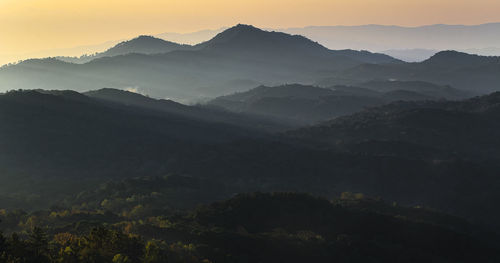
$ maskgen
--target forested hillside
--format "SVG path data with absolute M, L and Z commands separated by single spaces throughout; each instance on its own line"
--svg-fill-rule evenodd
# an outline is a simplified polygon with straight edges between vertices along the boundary
M 301 262 L 313 260 L 317 262 L 350 262 L 355 261 L 388 262 L 421 262 L 428 261 L 475 262 L 495 262 L 499 259 L 495 249 L 499 237 L 486 235 L 480 229 L 458 219 L 422 208 L 406 208 L 395 205 L 391 206 L 377 200 L 366 198 L 359 194 L 344 193 L 342 197 L 332 201 L 303 194 L 277 193 L 238 195 L 230 200 L 203 206 L 185 213 L 169 215 L 159 211 L 146 212 L 141 206 L 136 206 L 128 213 L 115 214 L 104 209 L 90 210 L 84 208 L 68 210 L 55 208 L 48 212 L 25 214 L 18 212 L 0 214 L 0 218 L 4 220 L 1 224 L 21 232 L 0 237 L 0 259 L 5 261 L 42 262 L 244 262 L 250 261 L 267 262 L 285 261 L 292 262 Z M 35 222 L 39 226 L 25 232 Z

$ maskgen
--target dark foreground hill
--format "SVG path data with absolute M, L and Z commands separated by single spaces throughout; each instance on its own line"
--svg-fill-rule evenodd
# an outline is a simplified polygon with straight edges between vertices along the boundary
M 156 170 L 159 174 L 164 173 L 169 161 L 173 161 L 173 156 L 180 151 L 188 151 L 191 147 L 224 142 L 229 142 L 238 138 L 267 136 L 264 131 L 271 122 L 247 118 L 213 110 L 204 112 L 197 108 L 185 106 L 174 102 L 154 100 L 115 90 L 126 98 L 132 97 L 149 101 L 152 107 L 143 107 L 93 98 L 71 91 L 15 91 L 0 96 L 0 164 L 3 183 L 1 187 L 3 192 L 31 192 L 35 197 L 41 188 L 46 188 L 49 195 L 72 189 L 65 187 L 66 183 L 75 186 L 83 186 L 87 180 L 138 175 Z M 92 93 L 95 97 L 103 91 Z
M 239 195 L 229 200 L 200 207 L 187 213 L 173 214 L 152 211 L 147 212 L 139 206 L 119 214 L 101 210 L 65 210 L 60 208 L 28 214 L 18 212 L 1 215 L 10 231 L 23 229 L 24 225 L 15 223 L 37 221 L 39 227 L 31 231 L 26 240 L 14 235 L 0 243 L 1 256 L 13 260 L 26 260 L 30 262 L 148 262 L 364 262 L 498 262 L 497 238 L 483 233 L 480 229 L 459 219 L 426 209 L 391 206 L 376 200 L 345 194 L 342 198 L 331 201 L 304 194 L 283 193 L 259 194 Z M 44 230 L 48 232 L 49 236 L 44 235 Z

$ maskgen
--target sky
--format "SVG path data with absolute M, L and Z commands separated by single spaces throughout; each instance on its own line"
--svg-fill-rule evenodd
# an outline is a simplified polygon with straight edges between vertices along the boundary
M 243 23 L 265 28 L 277 28 L 300 27 L 314 25 L 352 25 L 375 24 L 409 26 L 436 24 L 479 24 L 491 22 L 499 22 L 500 0 L 319 0 L 97 0 L 0 0 L 0 62 L 20 58 L 45 50 L 61 49 L 103 43 L 109 41 L 127 39 L 143 34 L 153 35 L 165 32 L 191 32 L 204 29 L 214 29 Z

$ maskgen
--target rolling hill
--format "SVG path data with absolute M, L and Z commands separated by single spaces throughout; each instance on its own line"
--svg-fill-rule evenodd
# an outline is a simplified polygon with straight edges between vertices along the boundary
M 192 263 L 215 262 L 297 262 L 380 262 L 498 262 L 498 236 L 483 232 L 481 227 L 469 223 L 464 220 L 425 208 L 412 208 L 386 204 L 385 202 L 358 194 L 344 193 L 341 197 L 331 200 L 306 194 L 290 193 L 263 193 L 239 194 L 227 200 L 175 213 L 161 208 L 162 193 L 156 192 L 154 196 L 135 194 L 122 203 L 119 196 L 134 187 L 129 182 L 103 188 L 110 194 L 102 203 L 104 207 L 118 208 L 122 204 L 141 202 L 137 207 L 114 212 L 101 213 L 94 209 L 83 211 L 71 210 L 60 207 L 29 213 L 22 211 L 10 211 L 0 215 L 0 219 L 5 220 L 9 233 L 27 231 L 30 227 L 20 222 L 37 220 L 38 229 L 28 232 L 30 239 L 13 239 L 0 233 L 0 239 L 4 240 L 0 249 L 5 257 L 19 261 L 32 262 L 64 261 L 83 262 L 94 261 L 96 257 L 103 262 L 119 261 L 124 258 L 130 262 L 188 262 Z M 139 189 L 147 185 L 157 189 L 154 184 L 164 182 L 161 178 L 145 179 Z M 155 202 L 155 209 L 149 209 L 148 201 Z M 33 239 L 43 241 L 35 243 Z
M 254 114 L 262 116 L 269 116 L 282 119 L 296 125 L 308 125 L 342 116 L 348 115 L 362 110 L 368 107 L 378 106 L 387 103 L 400 100 L 412 101 L 427 100 L 452 99 L 465 98 L 467 93 L 447 86 L 439 86 L 431 83 L 421 82 L 383 81 L 361 83 L 360 87 L 344 86 L 337 86 L 326 88 L 294 84 L 271 87 L 263 86 L 247 91 L 219 97 L 208 102 L 208 105 L 221 107 L 234 112 Z
M 366 64 L 354 67 L 347 70 L 336 72 L 330 77 L 318 82 L 320 86 L 343 85 L 341 84 L 358 85 L 363 82 L 374 81 L 423 81 L 433 83 L 439 85 L 449 85 L 457 89 L 478 95 L 486 94 L 491 92 L 498 91 L 498 83 L 500 79 L 500 57 L 491 57 L 472 55 L 455 51 L 444 51 L 436 54 L 427 60 L 419 63 L 413 63 L 386 65 Z
M 0 194 L 28 191 L 35 195 L 45 191 L 51 195 L 64 193 L 66 189 L 85 187 L 87 182 L 105 180 L 104 178 L 124 177 L 153 172 L 157 174 L 165 173 L 170 161 L 174 161 L 176 155 L 193 147 L 227 142 L 243 138 L 267 137 L 267 129 L 272 122 L 250 118 L 225 112 L 209 111 L 205 114 L 198 108 L 185 106 L 172 102 L 151 100 L 151 108 L 100 99 L 96 99 L 97 94 L 102 94 L 107 91 L 94 91 L 92 97 L 70 91 L 13 91 L 0 96 L 0 120 L 3 124 L 0 128 L 0 163 L 2 178 L 5 182 L 0 188 Z M 131 94 L 122 92 L 123 97 L 132 97 Z M 45 199 L 38 199 L 43 203 Z
M 86 96 L 107 103 L 115 103 L 132 107 L 136 107 L 149 110 L 157 111 L 168 114 L 172 114 L 199 121 L 226 124 L 252 130 L 258 130 L 272 132 L 277 132 L 285 130 L 291 127 L 288 123 L 269 116 L 257 116 L 243 113 L 238 114 L 215 108 L 204 107 L 203 105 L 194 105 L 190 106 L 175 102 L 171 100 L 159 99 L 152 98 L 133 92 L 106 88 L 104 89 L 90 91 L 83 93 Z M 39 91 L 43 93 L 48 91 Z
M 363 193 L 408 205 L 426 205 L 498 229 L 498 215 L 495 205 L 500 198 L 497 190 L 500 184 L 497 174 L 500 143 L 496 137 L 500 128 L 497 122 L 498 94 L 457 102 L 450 101 L 398 102 L 349 116 L 338 118 L 328 123 L 273 136 L 259 129 L 257 119 L 249 118 L 248 124 L 255 123 L 252 129 L 231 122 L 237 115 L 227 112 L 215 117 L 216 109 L 196 116 L 199 108 L 191 108 L 168 101 L 152 99 L 128 92 L 109 90 L 98 90 L 85 95 L 70 91 L 15 91 L 0 96 L 0 120 L 4 124 L 0 128 L 0 170 L 5 183 L 0 187 L 0 201 L 18 204 L 28 208 L 46 207 L 74 193 L 95 188 L 95 184 L 139 176 L 161 176 L 172 174 L 187 176 L 195 184 L 210 185 L 211 192 L 226 193 L 288 191 L 308 192 L 332 197 L 346 191 Z M 197 200 L 205 196 L 203 191 L 197 193 L 189 189 L 188 196 Z M 375 92 L 360 88 L 358 94 Z M 299 87 L 297 94 L 304 91 Z M 243 122 L 245 115 L 239 115 Z
M 500 158 L 500 154 L 497 150 L 500 144 L 496 134 L 500 127 L 498 119 L 500 100 L 500 93 L 493 94 L 461 101 L 448 101 L 398 102 L 370 109 L 348 116 L 343 117 L 312 127 L 291 132 L 292 135 L 335 145 L 344 145 L 348 147 L 361 147 L 359 151 L 380 151 L 383 155 L 385 150 L 399 144 L 410 155 L 419 151 L 412 151 L 412 145 L 426 148 L 436 153 L 441 153 L 449 156 L 458 156 L 468 158 L 478 158 L 483 159 Z M 406 153 L 400 152 L 394 153 L 400 156 Z M 363 145 L 368 147 L 364 150 Z M 431 154 L 427 157 L 433 158 Z

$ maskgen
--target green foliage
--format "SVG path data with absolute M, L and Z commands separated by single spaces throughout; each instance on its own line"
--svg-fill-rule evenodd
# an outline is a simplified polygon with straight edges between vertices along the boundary
M 496 251 L 500 243 L 498 237 L 488 235 L 466 221 L 424 208 L 411 208 L 387 204 L 379 199 L 371 199 L 361 194 L 345 193 L 339 199 L 329 200 L 307 194 L 287 193 L 254 193 L 238 195 L 229 200 L 199 207 L 187 213 L 150 216 L 133 219 L 127 216 L 112 216 L 120 218 L 113 223 L 105 218 L 113 215 L 109 213 L 95 218 L 102 220 L 91 224 L 79 220 L 79 214 L 51 211 L 46 218 L 39 212 L 33 213 L 43 219 L 35 222 L 46 224 L 28 231 L 23 230 L 20 235 L 13 233 L 8 239 L 0 239 L 1 261 L 10 262 L 140 262 L 148 263 L 171 262 L 205 263 L 216 262 L 364 262 L 492 262 L 499 260 Z M 47 229 L 48 234 L 41 229 Z
M 3 235 L 3 234 L 0 230 L 0 259 L 5 252 L 7 248 L 7 242 L 4 236 Z

